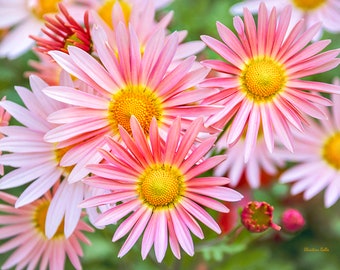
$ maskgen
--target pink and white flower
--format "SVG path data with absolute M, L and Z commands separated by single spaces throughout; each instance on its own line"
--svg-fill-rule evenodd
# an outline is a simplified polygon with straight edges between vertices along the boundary
M 265 3 L 269 9 L 276 7 L 278 12 L 280 12 L 288 5 L 292 5 L 292 11 L 291 26 L 294 26 L 300 19 L 304 19 L 306 23 L 305 26 L 306 30 L 314 24 L 319 22 L 322 23 L 322 28 L 320 28 L 319 32 L 315 34 L 313 40 L 317 40 L 321 38 L 324 30 L 333 33 L 340 33 L 340 2 L 337 0 L 307 0 L 309 1 L 301 0 L 247 0 L 242 2 L 238 3 L 231 7 L 230 12 L 234 15 L 238 15 L 242 14 L 243 8 L 248 8 L 251 12 L 256 14 L 258 11 L 258 7 L 261 2 Z
M 198 220 L 219 234 L 221 230 L 216 222 L 203 207 L 207 207 L 220 212 L 228 212 L 229 210 L 226 206 L 217 200 L 229 201 L 239 201 L 243 196 L 234 190 L 223 186 L 230 181 L 225 177 L 199 177 L 199 175 L 209 170 L 225 159 L 224 154 L 204 159 L 204 157 L 213 145 L 216 137 L 211 137 L 198 144 L 194 144 L 203 122 L 200 117 L 191 123 L 186 132 L 181 136 L 181 123 L 180 118 L 176 118 L 170 128 L 165 141 L 160 138 L 157 120 L 152 118 L 148 139 L 143 128 L 134 116 L 131 119 L 131 134 L 120 125 L 119 130 L 125 147 L 108 136 L 109 151 L 101 151 L 106 163 L 89 165 L 92 176 L 84 180 L 86 184 L 99 188 L 110 189 L 112 193 L 87 199 L 80 206 L 88 207 L 119 203 L 101 214 L 95 223 L 97 225 L 103 225 L 112 224 L 126 217 L 117 229 L 113 237 L 114 242 L 129 234 L 117 257 L 123 257 L 143 234 L 141 253 L 144 260 L 153 245 L 158 263 L 163 260 L 169 243 L 175 257 L 180 258 L 180 247 L 191 256 L 195 253 L 191 232 L 200 239 L 204 238 L 203 231 L 196 220 Z
M 334 93 L 340 93 L 340 86 L 314 81 L 303 80 L 304 77 L 324 72 L 336 67 L 340 62 L 338 58 L 339 49 L 319 53 L 329 44 L 330 40 L 323 40 L 307 45 L 318 31 L 321 25 L 317 24 L 304 31 L 304 21 L 299 21 L 289 33 L 287 31 L 291 15 L 291 7 L 285 8 L 278 17 L 275 7 L 269 11 L 263 3 L 259 7 L 257 26 L 253 17 L 248 9 L 244 9 L 244 21 L 239 17 L 234 17 L 234 25 L 237 35 L 221 23 L 217 22 L 217 29 L 223 42 L 208 36 L 202 36 L 203 41 L 214 51 L 221 55 L 224 60 L 204 60 L 203 65 L 230 76 L 209 78 L 199 85 L 205 87 L 220 88 L 220 92 L 207 98 L 208 104 L 215 103 L 225 106 L 219 112 L 209 117 L 205 125 L 212 125 L 222 128 L 227 127 L 227 145 L 235 144 L 241 137 L 245 135 L 245 162 L 249 159 L 256 145 L 259 131 L 263 134 L 264 140 L 269 151 L 273 151 L 275 135 L 281 143 L 288 149 L 293 152 L 292 128 L 302 131 L 307 121 L 306 114 L 319 119 L 326 119 L 325 106 L 332 104 L 329 100 L 318 95 L 313 92 Z
M 253 152 L 246 163 L 244 162 L 245 144 L 245 140 L 241 138 L 235 145 L 228 147 L 226 144 L 226 134 L 223 134 L 216 143 L 216 152 L 226 151 L 228 158 L 215 167 L 214 171 L 214 175 L 219 176 L 229 175 L 230 181 L 229 186 L 236 187 L 240 182 L 243 175 L 244 175 L 251 189 L 259 188 L 261 184 L 261 175 L 263 171 L 268 175 L 272 176 L 278 173 L 278 168 L 284 166 L 283 162 L 275 157 L 275 152 L 270 154 L 265 144 L 263 137 L 259 137 Z
M 30 183 L 28 187 L 21 194 L 15 204 L 16 207 L 21 207 L 30 203 L 38 199 L 55 185 L 62 181 L 52 200 L 47 215 L 47 219 L 46 233 L 47 237 L 52 237 L 55 233 L 63 220 L 66 237 L 70 236 L 77 226 L 81 213 L 81 209 L 77 206 L 84 198 L 89 191 L 82 182 L 71 184 L 68 181 L 68 177 L 73 168 L 60 165 L 60 160 L 69 149 L 54 143 L 45 142 L 44 137 L 46 132 L 57 126 L 47 121 L 48 114 L 66 107 L 66 105 L 50 98 L 45 95 L 42 91 L 48 85 L 36 76 L 30 76 L 30 82 L 32 91 L 23 87 L 16 87 L 16 91 L 27 108 L 23 107 L 9 100 L 1 101 L 0 106 L 8 111 L 10 115 L 23 125 L 15 125 L 0 127 L 0 132 L 6 136 L 0 140 L 0 150 L 8 152 L 0 157 L 0 164 L 13 167 L 15 168 L 0 179 L 0 189 L 6 189 L 21 186 L 25 184 Z M 73 82 L 65 75 L 61 82 L 63 85 L 73 86 Z
M 197 84 L 203 80 L 210 70 L 201 66 L 193 68 L 195 57 L 193 56 L 177 63 L 175 68 L 168 70 L 172 63 L 178 47 L 178 36 L 176 32 L 167 37 L 162 29 L 151 37 L 147 43 L 143 52 L 140 51 L 140 43 L 132 26 L 127 29 L 121 22 L 116 29 L 116 51 L 108 44 L 105 31 L 98 26 L 93 29 L 92 35 L 99 61 L 95 58 L 81 49 L 72 46 L 68 46 L 68 54 L 57 51 L 49 52 L 54 60 L 65 70 L 93 89 L 92 93 L 85 92 L 73 87 L 55 86 L 47 87 L 44 91 L 49 97 L 74 106 L 65 110 L 61 110 L 51 114 L 48 119 L 59 126 L 47 132 L 45 139 L 51 143 L 60 143 L 65 147 L 76 144 L 78 146 L 69 150 L 61 160 L 61 165 L 66 166 L 77 165 L 72 171 L 69 177 L 71 182 L 78 181 L 89 172 L 85 167 L 89 159 L 95 155 L 96 148 L 105 146 L 105 136 L 112 136 L 119 140 L 119 125 L 123 127 L 130 132 L 130 117 L 134 115 L 147 133 L 152 117 L 156 118 L 163 137 L 167 132 L 168 128 L 177 116 L 182 116 L 185 128 L 196 116 L 206 117 L 217 111 L 218 106 L 204 105 L 198 104 L 201 100 L 216 92 L 215 89 L 198 88 Z
M 14 250 L 7 260 L 6 260 L 0 269 L 10 269 L 15 266 L 18 269 L 37 269 L 35 268 L 44 269 L 57 270 L 64 269 L 66 258 L 68 257 L 74 268 L 78 270 L 82 269 L 81 264 L 79 259 L 83 254 L 82 248 L 80 242 L 90 245 L 90 242 L 84 234 L 84 232 L 93 232 L 93 229 L 82 220 L 78 221 L 74 231 L 69 237 L 65 237 L 63 230 L 64 222 L 61 223 L 55 235 L 51 238 L 46 237 L 45 232 L 45 224 L 46 214 L 48 207 L 53 195 L 49 192 L 41 198 L 34 202 L 19 208 L 14 207 L 17 197 L 0 191 L 0 238 L 2 241 L 0 247 L 0 253 L 6 253 Z
M 292 183 L 291 194 L 295 195 L 303 192 L 303 197 L 306 201 L 312 198 L 323 190 L 325 190 L 324 197 L 324 203 L 327 208 L 332 206 L 339 200 L 340 194 L 340 104 L 340 96 L 332 94 L 332 100 L 334 105 L 328 114 L 328 120 L 313 122 L 306 129 L 306 134 L 296 133 L 295 138 L 296 145 L 294 153 L 290 153 L 285 151 L 280 152 L 280 158 L 284 161 L 296 163 L 283 173 L 279 180 L 283 183 Z

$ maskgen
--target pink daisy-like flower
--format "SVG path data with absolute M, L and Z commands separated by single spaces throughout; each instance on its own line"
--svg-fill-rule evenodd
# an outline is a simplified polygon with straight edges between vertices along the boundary
M 0 247 L 0 253 L 6 253 L 12 250 L 15 250 L 2 266 L 1 269 L 10 269 L 15 266 L 18 269 L 34 269 L 38 267 L 42 269 L 58 270 L 63 269 L 67 256 L 75 269 L 82 269 L 81 264 L 79 259 L 83 254 L 82 248 L 80 242 L 90 245 L 90 242 L 84 234 L 84 232 L 93 232 L 93 229 L 82 220 L 79 221 L 72 235 L 66 238 L 63 232 L 64 221 L 61 224 L 53 238 L 48 239 L 45 234 L 45 224 L 46 214 L 52 195 L 50 192 L 40 199 L 30 204 L 20 208 L 14 208 L 17 197 L 0 191 L 0 238 L 2 241 Z
M 161 29 L 168 32 L 167 27 L 171 21 L 173 15 L 172 11 L 163 16 L 160 21 L 156 21 L 156 16 L 155 1 L 151 0 L 137 0 L 133 1 L 106 1 L 102 7 L 98 12 L 91 12 L 93 22 L 105 30 L 109 45 L 111 46 L 113 50 L 117 50 L 116 44 L 117 44 L 115 30 L 122 21 L 126 26 L 131 25 L 135 31 L 140 45 L 141 52 L 143 52 L 147 42 L 155 33 Z M 178 46 L 173 60 L 180 60 L 195 54 L 201 51 L 205 48 L 205 44 L 201 41 L 193 41 L 182 43 L 187 34 L 187 31 L 178 31 Z M 113 6 L 106 7 L 106 3 Z M 100 12 L 101 9 L 104 13 Z
M 285 8 L 278 19 L 275 8 L 269 12 L 264 4 L 260 4 L 257 26 L 249 10 L 244 9 L 244 23 L 240 17 L 234 17 L 234 25 L 237 35 L 218 21 L 217 28 L 223 43 L 209 36 L 202 36 L 203 41 L 213 50 L 222 56 L 226 60 L 205 60 L 203 64 L 219 72 L 226 73 L 229 77 L 208 78 L 201 86 L 221 88 L 220 92 L 208 98 L 207 103 L 215 102 L 225 107 L 207 120 L 206 125 L 214 125 L 222 128 L 232 119 L 227 129 L 227 145 L 233 145 L 245 134 L 245 161 L 248 160 L 257 142 L 258 133 L 260 129 L 268 149 L 272 152 L 274 145 L 274 134 L 289 150 L 293 151 L 291 128 L 302 131 L 306 121 L 305 114 L 321 119 L 325 118 L 325 105 L 330 105 L 331 101 L 311 92 L 340 93 L 340 87 L 335 85 L 313 81 L 302 80 L 303 77 L 327 71 L 337 66 L 340 60 L 335 57 L 339 54 L 339 49 L 320 53 L 329 43 L 329 40 L 319 41 L 307 46 L 308 43 L 319 29 L 320 25 L 315 25 L 303 32 L 304 24 L 303 20 L 296 24 L 292 31 L 287 33 L 287 29 L 290 21 L 291 7 Z
M 230 147 L 226 146 L 226 141 L 225 134 L 223 134 L 216 144 L 216 150 L 220 152 L 225 150 L 228 158 L 215 167 L 214 171 L 214 175 L 219 176 L 229 175 L 230 181 L 229 186 L 235 187 L 239 184 L 242 177 L 244 175 L 251 188 L 255 189 L 260 187 L 261 181 L 261 172 L 264 171 L 268 175 L 275 175 L 278 171 L 278 167 L 283 166 L 283 162 L 275 158 L 275 153 L 270 153 L 265 144 L 263 137 L 258 138 L 252 154 L 247 162 L 244 162 L 245 144 L 244 139 L 240 139 L 236 144 Z
M 10 118 L 11 118 L 10 114 L 0 106 L 0 127 L 3 126 L 8 126 Z M 4 173 L 4 169 L 2 164 L 0 164 L 0 175 L 3 175 Z M 3 135 L 0 131 L 0 139 L 3 138 Z M 4 97 L 3 96 L 2 101 L 6 100 L 6 97 Z M 0 150 L 0 157 L 2 153 Z
M 0 102 L 0 106 L 7 110 L 22 126 L 15 126 L 15 125 L 0 127 L 0 132 L 6 136 L 0 140 L 0 151 L 4 151 L 8 152 L 0 157 L 0 164 L 16 168 L 1 178 L 0 183 L 0 189 L 6 189 L 21 186 L 25 184 L 30 183 L 28 187 L 21 194 L 15 204 L 16 207 L 21 207 L 34 201 L 39 198 L 53 186 L 61 180 L 63 180 L 51 202 L 47 217 L 46 235 L 51 238 L 54 234 L 64 218 L 65 224 L 64 228 L 66 237 L 72 234 L 77 224 L 81 214 L 81 209 L 77 206 L 84 198 L 88 191 L 82 182 L 78 182 L 74 184 L 68 183 L 68 176 L 73 167 L 60 166 L 60 160 L 69 149 L 66 147 L 61 147 L 57 144 L 44 141 L 44 135 L 57 125 L 47 122 L 47 116 L 53 112 L 66 107 L 66 105 L 50 98 L 45 95 L 42 91 L 48 85 L 37 77 L 31 75 L 30 80 L 32 91 L 23 87 L 16 87 L 16 90 L 26 107 L 26 108 L 8 100 Z M 66 77 L 60 81 L 69 86 L 73 85 L 71 79 Z
M 322 27 L 319 31 L 314 37 L 313 40 L 321 39 L 320 38 L 322 35 L 324 29 L 329 32 L 334 33 L 340 32 L 340 2 L 337 0 L 268 0 L 248 0 L 238 3 L 231 7 L 230 12 L 235 15 L 241 15 L 244 7 L 248 8 L 252 13 L 257 13 L 259 4 L 263 2 L 270 8 L 276 7 L 279 13 L 288 5 L 292 5 L 292 12 L 291 25 L 295 25 L 299 20 L 303 18 L 306 23 L 306 29 L 307 29 L 317 22 L 322 22 Z
M 167 37 L 162 29 L 154 35 L 146 44 L 143 54 L 140 50 L 140 44 L 132 26 L 128 30 L 122 22 L 116 29 L 117 52 L 108 46 L 105 33 L 100 27 L 95 27 L 92 32 L 93 40 L 100 62 L 84 51 L 76 47 L 68 46 L 68 54 L 56 50 L 49 53 L 61 67 L 77 78 L 93 88 L 93 93 L 84 92 L 76 88 L 60 86 L 52 86 L 44 89 L 44 93 L 57 100 L 73 105 L 73 107 L 53 113 L 49 117 L 49 121 L 60 124 L 57 128 L 47 132 L 45 138 L 48 142 L 55 143 L 61 142 L 65 147 L 77 143 L 79 147 L 70 149 L 61 160 L 62 166 L 72 166 L 77 162 L 85 165 L 96 151 L 94 144 L 101 146 L 105 145 L 105 136 L 109 135 L 119 139 L 119 125 L 123 127 L 130 132 L 130 118 L 133 114 L 139 121 L 145 132 L 148 132 L 151 120 L 154 116 L 162 130 L 162 137 L 166 133 L 169 126 L 177 116 L 183 116 L 184 128 L 194 117 L 211 115 L 216 112 L 219 106 L 201 105 L 196 103 L 218 91 L 214 89 L 207 89 L 195 87 L 205 78 L 209 70 L 203 66 L 192 68 L 195 62 L 195 57 L 193 56 L 177 63 L 176 67 L 169 69 L 178 46 L 178 37 L 176 32 Z M 71 182 L 78 181 L 87 174 L 88 170 L 78 170 L 74 167 L 69 178 Z
M 223 177 L 199 177 L 199 175 L 209 170 L 226 158 L 222 155 L 204 159 L 204 155 L 210 150 L 216 138 L 212 136 L 195 146 L 195 142 L 203 122 L 201 118 L 195 119 L 181 138 L 181 120 L 177 117 L 170 128 L 165 142 L 160 137 L 157 120 L 153 118 L 150 128 L 148 141 L 143 129 L 135 117 L 131 117 L 131 124 L 132 136 L 120 126 L 119 128 L 125 147 L 109 137 L 108 142 L 111 152 L 101 151 L 107 163 L 90 165 L 88 166 L 93 175 L 83 181 L 90 186 L 112 190 L 111 194 L 93 197 L 84 201 L 80 206 L 87 207 L 98 206 L 110 203 L 121 203 L 102 213 L 94 224 L 101 225 L 113 224 L 125 217 L 127 217 L 118 227 L 113 237 L 113 242 L 129 234 L 117 257 L 123 257 L 132 247 L 144 232 L 141 250 L 142 258 L 145 259 L 153 244 L 158 263 L 161 262 L 165 254 L 169 242 L 171 250 L 176 257 L 180 258 L 180 247 L 191 256 L 194 254 L 194 247 L 190 232 L 202 239 L 204 235 L 196 219 L 218 233 L 222 232 L 217 223 L 201 206 L 205 206 L 220 212 L 228 212 L 229 210 L 226 206 L 217 200 L 232 201 L 239 201 L 243 196 L 232 189 L 221 186 L 228 183 L 230 179 Z
M 30 36 L 35 40 L 37 44 L 35 49 L 40 52 L 47 53 L 51 50 L 59 50 L 67 53 L 67 46 L 70 45 L 76 46 L 90 53 L 92 50 L 92 46 L 88 13 L 88 11 L 85 12 L 83 22 L 84 26 L 80 25 L 68 12 L 64 5 L 61 2 L 58 6 L 61 14 L 58 14 L 54 16 L 45 16 L 46 22 L 42 31 L 46 36 L 42 37 Z
M 280 157 L 283 160 L 297 163 L 282 174 L 279 180 L 283 183 L 293 183 L 290 194 L 295 195 L 302 192 L 305 200 L 309 200 L 325 188 L 324 200 L 325 206 L 329 207 L 336 203 L 340 196 L 340 95 L 331 95 L 334 105 L 328 117 L 330 119 L 317 122 L 313 122 L 307 127 L 306 132 L 308 136 L 298 133 L 295 134 L 296 140 L 296 145 L 294 154 L 284 151 L 280 152 Z

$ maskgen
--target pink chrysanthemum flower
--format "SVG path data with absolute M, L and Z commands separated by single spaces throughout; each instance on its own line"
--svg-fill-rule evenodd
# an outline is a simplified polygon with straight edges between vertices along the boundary
M 330 119 L 317 122 L 312 122 L 306 130 L 307 137 L 304 134 L 296 133 L 296 145 L 294 153 L 282 151 L 279 156 L 284 160 L 297 163 L 282 174 L 279 180 L 283 183 L 293 183 L 291 193 L 295 195 L 303 191 L 304 200 L 309 200 L 325 188 L 324 200 L 325 206 L 329 207 L 336 203 L 340 196 L 340 106 L 340 95 L 331 95 L 334 105 L 331 112 L 328 117 Z
M 245 134 L 245 160 L 247 161 L 255 147 L 260 128 L 268 149 L 272 152 L 274 145 L 274 134 L 289 150 L 293 151 L 291 129 L 293 127 L 302 131 L 306 121 L 305 114 L 321 119 L 325 119 L 324 105 L 330 105 L 330 101 L 311 92 L 340 93 L 340 86 L 319 82 L 303 80 L 300 78 L 327 71 L 337 66 L 340 60 L 335 57 L 339 54 L 339 49 L 320 53 L 331 41 L 325 40 L 306 46 L 311 39 L 318 30 L 320 25 L 315 25 L 306 31 L 302 31 L 305 22 L 300 21 L 290 33 L 286 32 L 290 19 L 291 7 L 285 8 L 278 19 L 275 8 L 269 12 L 263 3 L 259 8 L 258 22 L 257 27 L 251 13 L 245 8 L 244 13 L 244 23 L 239 16 L 234 18 L 234 25 L 238 36 L 221 23 L 217 23 L 218 31 L 223 43 L 209 36 L 202 36 L 203 41 L 212 49 L 221 55 L 226 61 L 210 60 L 202 61 L 205 65 L 230 76 L 228 77 L 209 78 L 200 86 L 221 88 L 220 92 L 208 98 L 207 101 L 224 105 L 224 108 L 207 120 L 206 124 L 223 127 L 232 119 L 227 129 L 227 145 L 233 145 Z
M 245 140 L 241 138 L 235 145 L 228 147 L 226 144 L 225 134 L 223 134 L 216 144 L 216 152 L 226 151 L 228 158 L 215 167 L 214 171 L 214 175 L 219 176 L 229 175 L 230 181 L 229 186 L 235 187 L 239 184 L 243 175 L 244 175 L 250 187 L 254 189 L 259 188 L 261 183 L 261 175 L 262 171 L 271 176 L 275 175 L 278 171 L 279 167 L 283 166 L 283 162 L 275 158 L 275 153 L 270 153 L 265 144 L 263 137 L 258 138 L 252 154 L 247 162 L 244 162 L 245 144 Z
M 16 58 L 30 49 L 34 45 L 34 40 L 28 37 L 32 35 L 36 36 L 41 35 L 41 29 L 46 21 L 42 18 L 47 14 L 54 14 L 58 12 L 58 3 L 61 2 L 71 9 L 72 14 L 79 14 L 83 13 L 88 5 L 86 5 L 87 0 L 81 0 L 82 4 L 80 6 L 79 1 L 69 0 L 18 0 L 14 1 L 0 0 L 1 9 L 0 10 L 0 29 L 8 27 L 9 31 L 0 43 L 0 57 Z
M 270 8 L 276 7 L 279 13 L 288 5 L 292 5 L 292 12 L 291 25 L 295 25 L 300 19 L 304 19 L 306 23 L 306 29 L 307 29 L 317 22 L 322 22 L 322 27 L 319 31 L 313 38 L 315 40 L 319 39 L 322 35 L 324 29 L 329 32 L 334 33 L 340 32 L 340 2 L 337 0 L 248 0 L 238 3 L 231 7 L 230 12 L 235 15 L 241 15 L 244 7 L 248 8 L 252 13 L 257 13 L 259 4 L 263 2 Z
M 93 229 L 82 220 L 79 221 L 72 235 L 66 238 L 63 232 L 63 228 L 64 222 L 61 224 L 53 238 L 49 239 L 45 236 L 45 225 L 46 213 L 52 196 L 49 192 L 43 197 L 36 201 L 30 204 L 20 208 L 15 208 L 16 197 L 0 191 L 0 239 L 2 239 L 0 247 L 0 253 L 6 253 L 12 250 L 15 250 L 2 266 L 1 269 L 10 269 L 14 267 L 17 269 L 33 269 L 37 268 L 42 269 L 59 270 L 64 268 L 67 256 L 75 269 L 82 269 L 79 257 L 84 256 L 80 242 L 90 245 L 90 242 L 84 234 L 84 232 L 93 232 Z
M 192 69 L 195 59 L 194 55 L 178 63 L 176 67 L 168 70 L 178 47 L 178 37 L 175 32 L 167 38 L 163 31 L 159 31 L 147 42 L 144 52 L 140 52 L 140 44 L 133 28 L 127 29 L 122 23 L 116 28 L 117 51 L 112 50 L 107 44 L 104 31 L 99 27 L 92 31 L 93 40 L 100 62 L 93 57 L 77 47 L 69 46 L 68 54 L 56 50 L 49 53 L 59 65 L 68 72 L 93 88 L 93 93 L 88 93 L 72 87 L 56 86 L 47 87 L 44 91 L 48 96 L 74 106 L 68 109 L 53 113 L 49 117 L 49 121 L 57 123 L 62 125 L 46 133 L 45 139 L 49 142 L 54 143 L 62 142 L 65 147 L 77 143 L 79 147 L 69 150 L 66 156 L 78 157 L 78 161 L 85 165 L 91 156 L 90 151 L 95 156 L 96 148 L 105 145 L 105 136 L 109 135 L 119 139 L 119 125 L 123 127 L 130 132 L 130 116 L 135 115 L 146 133 L 154 116 L 162 130 L 162 137 L 167 131 L 168 127 L 177 116 L 182 116 L 186 127 L 196 116 L 207 116 L 216 112 L 218 108 L 214 106 L 196 104 L 202 99 L 216 92 L 216 89 L 207 89 L 197 88 L 196 85 L 204 79 L 209 70 L 203 67 Z M 69 178 L 71 182 L 77 181 L 88 172 L 77 171 L 75 167 Z M 62 160 L 60 164 L 70 166 L 76 164 L 69 162 L 65 164 Z
M 145 258 L 153 245 L 158 263 L 161 262 L 165 254 L 169 241 L 172 252 L 176 257 L 180 259 L 180 245 L 188 255 L 194 255 L 194 247 L 190 232 L 202 239 L 204 235 L 196 219 L 218 233 L 222 232 L 217 223 L 201 206 L 205 206 L 221 212 L 226 212 L 230 210 L 216 199 L 227 201 L 239 201 L 243 196 L 232 189 L 221 186 L 228 183 L 230 179 L 223 177 L 197 177 L 202 173 L 208 171 L 226 158 L 222 155 L 216 156 L 206 159 L 203 158 L 215 142 L 215 137 L 210 137 L 197 146 L 195 142 L 202 125 L 202 118 L 195 119 L 181 138 L 181 122 L 179 117 L 175 120 L 170 128 L 165 142 L 160 138 L 156 118 L 152 119 L 149 134 L 150 141 L 147 140 L 144 130 L 135 117 L 131 117 L 131 128 L 133 136 L 120 126 L 119 128 L 125 148 L 111 138 L 107 139 L 112 152 L 100 151 L 107 163 L 90 165 L 89 168 L 94 175 L 85 180 L 85 183 L 98 188 L 110 189 L 113 193 L 103 196 L 97 196 L 84 201 L 81 205 L 85 207 L 122 202 L 120 204 L 111 208 L 100 215 L 95 224 L 100 225 L 112 224 L 123 218 L 127 217 L 118 227 L 113 237 L 113 242 L 129 234 L 118 255 L 120 257 L 124 256 L 132 247 L 144 232 L 141 250 L 142 257 Z
M 8 126 L 10 118 L 11 118 L 10 114 L 0 106 L 0 127 L 3 126 Z M 4 173 L 4 169 L 2 164 L 0 164 L 0 175 L 3 175 Z M 3 135 L 0 131 L 0 139 L 3 138 Z M 6 100 L 6 97 L 4 97 L 1 99 L 2 101 Z M 2 153 L 0 150 L 0 157 Z
M 149 5 L 152 4 L 152 8 L 159 9 L 164 7 L 169 4 L 173 0 L 103 0 L 97 0 L 94 8 L 98 14 L 110 27 L 114 27 L 113 21 L 118 19 L 124 21 L 134 21 L 134 17 L 138 14 L 138 16 L 143 14 L 134 13 L 137 10 L 142 11 L 145 5 Z M 149 17 L 150 13 L 145 15 L 146 20 L 152 21 L 155 15 Z M 154 12 L 151 10 L 144 10 L 148 12 Z
M 45 35 L 44 37 L 31 36 L 36 42 L 36 50 L 43 53 L 47 53 L 51 50 L 59 50 L 67 53 L 67 46 L 70 45 L 76 46 L 80 48 L 89 53 L 92 51 L 92 44 L 91 40 L 89 20 L 88 11 L 85 12 L 84 17 L 83 26 L 78 23 L 68 12 L 64 5 L 61 2 L 58 6 L 61 14 L 58 14 L 54 16 L 45 16 L 46 22 L 42 31 Z
M 151 0 L 119 1 L 114 1 L 110 0 L 105 2 L 101 9 L 96 12 L 91 13 L 92 20 L 102 28 L 105 30 L 109 45 L 111 46 L 113 50 L 117 50 L 116 44 L 117 44 L 115 31 L 111 31 L 117 28 L 119 24 L 123 22 L 126 26 L 131 25 L 135 31 L 139 42 L 141 52 L 143 52 L 147 42 L 155 33 L 161 29 L 168 32 L 167 27 L 171 21 L 173 15 L 172 11 L 163 16 L 160 21 L 156 21 L 156 12 L 155 5 L 157 1 Z M 173 61 L 182 59 L 195 54 L 201 51 L 205 48 L 205 44 L 201 41 L 193 41 L 182 43 L 187 34 L 187 31 L 178 31 L 178 46 Z M 108 4 L 113 6 L 106 7 L 107 3 Z
M 26 108 L 8 100 L 0 102 L 0 106 L 7 110 L 22 126 L 11 125 L 11 126 L 0 127 L 0 132 L 6 136 L 0 140 L 0 150 L 8 152 L 0 157 L 0 164 L 16 168 L 11 171 L 1 178 L 0 183 L 0 189 L 6 189 L 20 186 L 29 183 L 31 183 L 21 194 L 15 204 L 16 207 L 20 207 L 30 203 L 39 198 L 53 186 L 61 180 L 63 180 L 51 202 L 47 217 L 46 235 L 49 237 L 53 236 L 65 216 L 65 236 L 71 235 L 77 224 L 81 214 L 81 210 L 77 205 L 83 200 L 87 189 L 81 181 L 71 185 L 67 180 L 69 175 L 73 168 L 60 165 L 60 160 L 69 149 L 66 147 L 61 147 L 57 144 L 44 141 L 44 135 L 57 125 L 47 122 L 47 116 L 53 112 L 66 107 L 66 105 L 50 98 L 45 95 L 42 91 L 48 85 L 37 77 L 31 75 L 30 80 L 32 91 L 23 87 L 16 87 L 16 90 L 26 107 Z M 72 85 L 71 79 L 68 77 L 69 82 L 68 86 Z M 61 81 L 66 83 L 67 76 Z

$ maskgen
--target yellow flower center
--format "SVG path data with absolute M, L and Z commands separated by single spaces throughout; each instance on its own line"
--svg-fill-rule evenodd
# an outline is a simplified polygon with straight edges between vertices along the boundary
M 151 121 L 154 116 L 156 120 L 160 120 L 162 113 L 161 102 L 159 98 L 149 89 L 145 87 L 141 86 L 133 86 L 121 90 L 114 94 L 111 100 L 109 107 L 109 120 L 115 134 L 118 134 L 118 127 L 119 125 L 123 127 L 131 134 L 130 121 L 131 116 L 134 115 L 138 120 L 145 133 L 148 134 Z
M 75 166 L 68 166 L 66 167 L 60 166 L 60 162 L 62 158 L 65 154 L 71 147 L 65 147 L 63 148 L 55 148 L 54 150 L 55 158 L 59 166 L 59 167 L 63 169 L 64 175 L 65 176 L 69 175 L 74 167 Z
M 118 1 L 116 0 L 106 0 L 103 4 L 97 11 L 97 12 L 102 19 L 112 28 L 113 28 L 112 21 L 112 11 L 114 4 Z M 118 0 L 119 3 L 123 11 L 126 22 L 128 22 L 130 17 L 132 7 L 131 6 L 129 3 L 123 0 Z
M 247 96 L 247 97 L 256 102 L 266 102 L 271 100 L 282 90 L 284 86 L 286 81 L 286 77 L 284 68 L 277 62 L 270 58 L 254 58 L 246 65 L 241 74 L 241 89 Z
M 326 140 L 323 146 L 323 157 L 326 162 L 333 167 L 338 170 L 340 170 L 340 132 L 337 132 Z
M 45 236 L 45 225 L 47 213 L 50 203 L 50 201 L 42 199 L 41 202 L 41 203 L 36 209 L 33 216 L 33 221 L 38 231 Z M 56 232 L 53 238 L 56 238 L 64 236 L 64 219 L 63 219 Z
M 327 0 L 292 0 L 293 4 L 298 8 L 299 8 L 305 11 L 308 11 L 319 8 L 321 6 L 327 2 Z
M 138 191 L 141 199 L 149 206 L 153 208 L 157 208 L 168 207 L 178 202 L 183 194 L 184 190 L 184 177 L 180 171 L 176 168 L 170 165 L 166 164 L 154 164 L 146 169 L 139 178 L 139 184 Z
M 32 12 L 38 19 L 43 19 L 43 16 L 46 14 L 53 13 L 57 13 L 58 11 L 58 3 L 62 1 L 60 0 L 33 0 L 35 1 L 30 1 L 30 3 L 29 5 Z

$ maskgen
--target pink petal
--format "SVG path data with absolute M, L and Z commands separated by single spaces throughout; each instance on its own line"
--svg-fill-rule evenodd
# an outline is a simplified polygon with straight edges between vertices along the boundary
M 147 217 L 148 221 L 152 213 L 151 209 L 147 207 L 142 207 L 133 213 L 119 225 L 113 236 L 112 241 L 115 242 L 126 235 L 132 228 L 137 223 L 139 223 L 139 219 L 141 219 L 141 217 Z M 144 228 L 146 225 L 145 223 Z
M 106 109 L 109 105 L 109 100 L 96 95 L 91 94 L 80 90 L 76 90 L 75 88 L 63 86 L 49 86 L 42 91 L 48 96 L 58 101 L 77 106 L 82 106 L 87 108 L 96 109 Z
M 179 215 L 178 215 L 176 211 L 170 211 L 170 213 L 175 232 L 178 240 L 181 246 L 184 250 L 185 252 L 191 256 L 195 255 L 194 254 L 194 247 L 192 239 L 189 231 Z
M 199 220 L 207 226 L 216 232 L 220 234 L 221 230 L 215 220 L 202 208 L 198 205 L 192 201 L 186 198 L 184 198 L 181 203 L 186 210 L 187 212 L 191 213 L 192 216 Z
M 160 263 L 163 259 L 165 255 L 168 243 L 168 235 L 166 214 L 165 211 L 160 211 L 158 212 L 154 212 L 153 215 L 156 216 L 156 225 L 155 230 L 157 233 L 157 237 L 155 237 L 154 242 L 154 247 L 157 261 Z
M 152 213 L 151 209 L 147 209 L 150 211 L 145 211 L 140 217 L 133 228 L 127 239 L 120 250 L 118 256 L 120 258 L 124 256 L 133 246 L 139 238 L 143 232 L 149 220 Z
M 224 160 L 225 160 L 226 156 L 222 155 L 218 155 L 220 156 L 214 156 L 209 158 L 198 165 L 190 169 L 190 168 L 184 168 L 184 166 L 181 166 L 181 171 L 182 169 L 183 174 L 185 174 L 186 179 L 190 179 L 195 177 L 209 170 L 217 165 Z
M 141 204 L 140 200 L 136 199 L 135 200 L 131 200 L 127 202 L 125 202 L 106 211 L 102 214 L 99 217 L 95 222 L 96 227 L 97 226 L 102 226 L 110 224 L 113 224 L 128 214 L 136 209 Z

